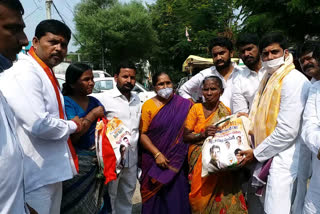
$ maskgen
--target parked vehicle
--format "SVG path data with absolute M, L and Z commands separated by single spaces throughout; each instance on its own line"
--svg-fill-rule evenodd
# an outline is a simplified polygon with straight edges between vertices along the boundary
M 112 76 L 108 73 L 102 70 L 93 70 L 93 74 L 94 78 L 110 77 Z
M 104 93 L 108 91 L 109 90 L 111 90 L 116 87 L 116 82 L 115 82 L 113 77 L 107 77 L 103 78 L 95 78 L 95 84 L 94 88 L 97 94 L 98 93 Z M 138 94 L 139 97 L 142 103 L 151 98 L 157 95 L 156 94 L 154 91 L 149 91 L 143 87 L 144 86 L 137 82 L 136 83 L 134 89 L 133 87 L 133 92 Z
M 65 83 L 65 74 L 55 74 L 57 80 L 61 89 L 62 89 L 63 83 Z
M 99 78 L 94 78 L 95 84 L 92 95 L 94 96 L 95 94 L 100 93 L 105 93 L 110 90 L 114 89 L 116 86 L 116 82 L 115 82 L 113 77 L 97 77 Z M 151 98 L 157 95 L 156 94 L 156 93 L 152 91 L 149 91 L 143 87 L 140 83 L 136 82 L 135 86 L 132 91 L 138 95 L 142 103 Z M 63 84 L 65 81 L 65 75 L 63 74 L 55 74 L 61 89 L 62 89 Z

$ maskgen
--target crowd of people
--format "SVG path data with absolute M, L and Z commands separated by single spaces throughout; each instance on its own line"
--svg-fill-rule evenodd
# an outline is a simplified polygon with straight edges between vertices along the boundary
M 234 52 L 234 46 L 231 40 L 225 37 L 212 38 L 209 46 L 214 65 L 198 73 L 185 83 L 179 90 L 175 92 L 171 76 L 164 71 L 154 74 L 152 82 L 156 96 L 142 104 L 138 96 L 132 91 L 136 81 L 136 65 L 128 60 L 122 60 L 113 76 L 117 86 L 109 92 L 91 96 L 94 85 L 92 68 L 84 63 L 73 63 L 66 69 L 64 88 L 60 88 L 52 68 L 64 61 L 71 36 L 71 30 L 62 22 L 55 20 L 44 20 L 37 25 L 31 48 L 27 54 L 18 52 L 29 43 L 24 31 L 25 25 L 22 17 L 24 10 L 19 0 L 0 0 L 0 214 L 112 213 L 117 214 L 132 214 L 132 200 L 138 177 L 141 187 L 142 213 L 170 213 L 174 214 L 193 213 L 306 214 L 320 213 L 319 172 L 320 150 L 320 102 L 320 42 L 308 41 L 300 45 L 295 57 L 288 50 L 288 42 L 282 33 L 267 33 L 261 38 L 254 34 L 247 33 L 239 35 L 236 44 L 237 51 L 245 66 L 240 66 L 231 62 Z M 232 114 L 248 117 L 250 122 L 251 149 L 237 151 L 239 166 L 236 170 L 225 170 L 202 178 L 202 149 L 205 139 L 215 136 L 219 128 L 213 124 Z M 98 119 L 104 117 L 108 119 L 117 118 L 130 130 L 128 151 L 123 154 L 122 171 L 105 186 L 105 179 L 97 162 L 95 143 L 95 130 Z M 241 136 L 236 140 L 241 143 Z M 302 68 L 297 70 L 295 64 Z

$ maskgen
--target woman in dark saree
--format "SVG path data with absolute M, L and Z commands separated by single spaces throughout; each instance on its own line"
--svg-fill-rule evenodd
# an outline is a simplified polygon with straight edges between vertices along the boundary
M 96 178 L 99 172 L 97 164 L 95 148 L 95 129 L 97 118 L 104 116 L 104 109 L 99 101 L 95 98 L 87 95 L 92 93 L 94 85 L 92 69 L 88 65 L 80 63 L 74 63 L 67 68 L 66 75 L 66 81 L 63 86 L 63 92 L 64 97 L 66 114 L 68 119 L 79 117 L 82 122 L 81 124 L 83 128 L 81 132 L 70 136 L 79 160 L 79 174 L 72 179 L 63 182 L 63 194 L 61 208 L 61 213 L 75 213 L 94 214 L 99 212 L 103 205 L 103 184 L 104 180 L 101 178 Z
M 143 148 L 142 155 L 142 162 L 141 166 L 142 170 L 141 186 L 142 204 L 142 213 L 151 213 L 155 214 L 170 213 L 178 214 L 182 213 L 189 214 L 190 210 L 188 195 L 189 190 L 186 169 L 186 160 L 188 149 L 188 145 L 184 144 L 182 139 L 185 119 L 192 104 L 189 100 L 183 98 L 173 93 L 173 86 L 170 77 L 164 72 L 153 75 L 153 84 L 157 95 L 153 98 L 145 102 L 142 108 L 141 123 L 141 135 L 140 142 Z

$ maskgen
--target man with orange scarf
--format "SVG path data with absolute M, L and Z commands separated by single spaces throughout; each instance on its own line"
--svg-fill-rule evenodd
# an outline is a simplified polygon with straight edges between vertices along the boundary
M 259 45 L 261 53 L 263 69 L 266 69 L 266 74 L 261 82 L 257 93 L 255 97 L 249 117 L 251 121 L 251 130 L 254 140 L 254 149 L 240 152 L 240 154 L 245 156 L 242 165 L 252 162 L 257 162 L 253 180 L 262 181 L 260 186 L 258 182 L 252 183 L 260 187 L 259 190 L 263 190 L 263 184 L 266 184 L 266 189 L 260 193 L 264 196 L 264 201 L 261 200 L 264 205 L 264 212 L 268 214 L 289 214 L 291 210 L 292 200 L 294 192 L 298 166 L 299 154 L 301 140 L 299 134 L 302 114 L 304 109 L 310 84 L 307 78 L 301 73 L 295 69 L 292 56 L 287 49 L 287 42 L 283 35 L 276 33 L 271 33 L 263 37 Z
M 44 214 L 59 214 L 62 194 L 62 181 L 72 178 L 77 172 L 77 160 L 71 143 L 69 139 L 69 135 L 81 130 L 81 122 L 79 118 L 75 118 L 73 122 L 65 120 L 64 101 L 57 81 L 52 70 L 52 68 L 62 62 L 67 52 L 67 46 L 70 40 L 71 32 L 69 28 L 61 22 L 56 20 L 46 20 L 41 22 L 36 28 L 35 36 L 32 41 L 33 45 L 27 55 L 23 54 L 19 54 L 17 62 L 5 73 L 0 87 L 10 107 L 13 111 L 18 123 L 15 128 L 24 152 L 24 171 L 26 198 L 27 203 L 39 213 Z

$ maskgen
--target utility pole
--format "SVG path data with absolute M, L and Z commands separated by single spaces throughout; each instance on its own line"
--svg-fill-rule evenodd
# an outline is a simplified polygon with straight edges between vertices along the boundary
M 51 14 L 51 6 L 53 2 L 53 0 L 46 0 L 46 13 L 47 19 L 52 19 Z
M 102 45 L 101 50 L 101 62 L 102 70 L 105 71 L 105 61 L 104 63 L 105 59 L 104 56 L 105 50 L 104 46 L 103 33 L 101 29 L 101 42 L 102 44 L 101 47 Z

